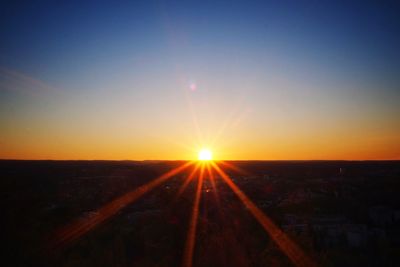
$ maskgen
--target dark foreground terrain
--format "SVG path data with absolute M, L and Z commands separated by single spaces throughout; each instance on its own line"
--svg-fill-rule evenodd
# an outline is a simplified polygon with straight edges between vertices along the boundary
M 0 162 L 1 183 L 3 266 L 181 266 L 195 194 L 197 177 L 189 185 L 182 195 L 177 195 L 190 170 L 177 174 L 137 200 L 119 209 L 115 214 L 70 238 L 63 241 L 57 233 L 67 225 L 99 216 L 99 212 L 110 212 L 100 209 L 112 201 L 142 185 L 150 182 L 164 173 L 182 164 L 182 162 L 76 161 L 4 161 Z M 229 162 L 246 171 L 246 174 L 223 168 L 233 180 L 254 202 L 270 218 L 320 266 L 400 266 L 400 162 L 324 162 L 254 162 Z M 292 266 L 292 264 L 226 184 L 216 175 L 217 192 L 206 177 L 202 187 L 196 238 L 192 266 Z

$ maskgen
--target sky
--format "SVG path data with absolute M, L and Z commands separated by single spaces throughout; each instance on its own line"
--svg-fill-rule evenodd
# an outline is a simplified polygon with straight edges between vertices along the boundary
M 400 159 L 400 6 L 392 1 L 120 1 L 2 1 L 0 5 L 0 159 L 100 159 L 123 160 L 194 159 L 202 146 L 211 149 L 216 159 L 237 160 L 342 160 Z

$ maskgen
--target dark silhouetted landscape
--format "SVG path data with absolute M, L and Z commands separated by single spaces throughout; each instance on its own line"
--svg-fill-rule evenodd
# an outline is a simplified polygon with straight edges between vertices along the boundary
M 57 240 L 57 232 L 70 223 L 95 216 L 104 205 L 182 164 L 173 161 L 14 161 L 2 160 L 0 164 L 2 196 L 3 243 L 4 261 L 9 262 L 14 266 L 181 266 L 189 221 L 195 194 L 197 178 L 192 180 L 182 195 L 177 193 L 189 174 L 186 170 L 170 178 L 136 201 L 122 208 L 118 212 L 75 239 L 65 241 Z M 400 266 L 400 163 L 395 161 L 228 161 L 243 172 L 221 167 L 252 201 L 313 259 L 320 266 Z M 193 257 L 193 266 L 293 266 L 289 260 L 219 176 L 215 175 L 216 191 L 206 178 L 201 189 L 196 241 Z

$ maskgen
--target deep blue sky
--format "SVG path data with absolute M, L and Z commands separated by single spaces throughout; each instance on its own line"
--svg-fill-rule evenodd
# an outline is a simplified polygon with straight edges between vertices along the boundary
M 8 152 L 3 157 L 90 158 L 103 153 L 99 158 L 146 158 L 169 157 L 168 153 L 127 140 L 140 140 L 141 144 L 155 138 L 160 140 L 158 145 L 163 146 L 178 136 L 191 146 L 190 137 L 196 135 L 197 143 L 209 143 L 225 124 L 232 125 L 243 115 L 242 128 L 228 145 L 222 145 L 233 152 L 219 152 L 231 158 L 283 158 L 289 147 L 298 147 L 298 151 L 289 157 L 310 158 L 398 158 L 400 127 L 398 122 L 400 94 L 400 7 L 393 1 L 218 1 L 117 1 L 95 1 L 91 2 L 69 1 L 2 1 L 0 8 L 0 120 L 6 130 L 2 137 Z M 99 132 L 104 132 L 103 123 L 128 134 L 113 137 L 113 131 L 101 137 L 93 137 Z M 62 151 L 64 146 L 82 148 L 81 144 L 94 139 L 87 150 L 74 153 Z M 98 150 L 89 148 L 118 141 L 121 148 L 111 152 L 108 146 Z M 32 138 L 39 140 L 57 140 L 41 149 Z M 195 96 L 184 91 L 192 84 L 196 84 L 197 91 Z M 151 152 L 127 153 L 122 147 Z M 337 152 L 327 144 L 340 142 Z M 71 137 L 79 129 L 85 129 L 80 137 Z M 22 129 L 30 129 L 26 134 L 14 135 Z M 324 154 L 312 146 L 325 147 Z M 178 148 L 170 148 L 175 151 L 171 158 L 177 157 Z M 242 145 L 249 147 L 249 152 L 243 152 Z M 261 148 L 254 143 L 266 142 Z M 146 114 L 136 119 L 136 114 Z M 158 137 L 165 132 L 167 137 Z M 287 145 L 272 145 L 280 142 Z

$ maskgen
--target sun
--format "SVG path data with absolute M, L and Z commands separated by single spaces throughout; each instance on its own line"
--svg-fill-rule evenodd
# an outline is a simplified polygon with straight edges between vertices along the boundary
M 209 149 L 203 148 L 205 149 L 201 149 L 198 154 L 198 160 L 203 161 L 208 161 L 212 160 L 212 153 Z

